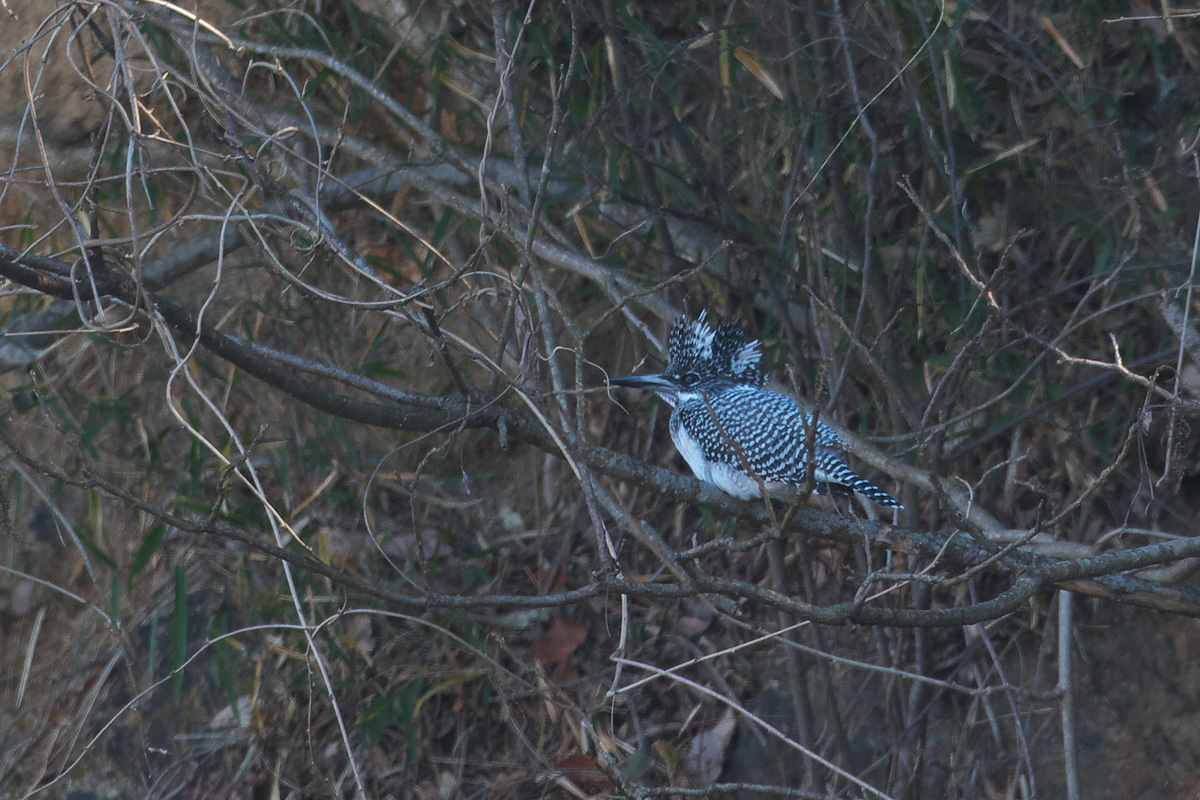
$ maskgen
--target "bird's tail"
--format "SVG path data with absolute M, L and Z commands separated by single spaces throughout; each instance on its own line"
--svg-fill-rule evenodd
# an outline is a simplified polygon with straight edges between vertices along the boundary
M 827 465 L 823 469 L 827 481 L 845 486 L 865 496 L 878 505 L 891 508 L 902 508 L 901 504 L 884 490 L 853 472 L 845 462 Z

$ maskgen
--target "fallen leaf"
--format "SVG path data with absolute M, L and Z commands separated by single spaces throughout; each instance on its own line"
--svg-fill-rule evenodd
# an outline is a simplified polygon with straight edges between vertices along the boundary
M 555 617 L 551 622 L 550 627 L 530 649 L 529 656 L 532 660 L 544 665 L 558 662 L 570 655 L 586 640 L 587 628 L 573 617 Z
M 556 592 L 560 590 L 564 587 L 566 580 L 566 570 L 560 567 L 552 571 L 544 568 L 537 570 L 534 574 L 532 580 L 535 588 L 539 593 Z
M 709 784 L 717 781 L 724 765 L 724 756 L 736 726 L 736 720 L 732 709 L 727 709 L 721 719 L 711 728 L 698 734 L 689 742 L 686 753 L 686 761 L 689 771 L 704 784 Z
M 785 94 L 778 83 L 767 70 L 763 68 L 749 51 L 741 47 L 735 47 L 733 52 L 736 58 L 762 83 L 765 88 L 779 100 L 785 100 Z
M 575 783 L 590 789 L 599 788 L 607 788 L 611 785 L 608 777 L 601 771 L 592 758 L 582 753 L 576 753 L 561 760 L 555 764 L 555 769 L 562 773 L 564 777 Z

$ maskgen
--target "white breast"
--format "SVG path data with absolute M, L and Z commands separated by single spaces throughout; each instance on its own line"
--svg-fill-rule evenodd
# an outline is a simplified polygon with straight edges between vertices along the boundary
M 704 456 L 702 447 L 677 421 L 673 414 L 671 421 L 670 430 L 674 444 L 698 479 L 714 485 L 732 496 L 745 500 L 761 496 L 760 486 L 756 481 L 740 470 L 731 465 L 710 462 Z

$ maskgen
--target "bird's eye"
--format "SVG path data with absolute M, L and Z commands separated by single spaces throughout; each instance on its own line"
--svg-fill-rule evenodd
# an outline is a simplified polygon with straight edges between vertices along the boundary
M 681 385 L 685 388 L 694 388 L 700 381 L 700 376 L 694 372 L 688 372 L 681 376 L 680 381 Z

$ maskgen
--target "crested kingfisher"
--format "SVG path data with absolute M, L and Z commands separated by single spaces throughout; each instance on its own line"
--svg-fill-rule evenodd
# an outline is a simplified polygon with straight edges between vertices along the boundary
M 748 340 L 739 326 L 726 322 L 713 329 L 703 313 L 695 320 L 680 319 L 669 334 L 669 363 L 663 373 L 612 377 L 610 384 L 651 390 L 671 405 L 670 430 L 673 443 L 697 477 L 742 500 L 760 497 L 763 483 L 769 490 L 784 486 L 799 486 L 804 480 L 811 459 L 814 479 L 820 489 L 831 483 L 847 487 L 883 507 L 900 508 L 900 503 L 880 488 L 852 471 L 843 456 L 844 444 L 832 427 L 800 408 L 794 398 L 765 388 L 758 340 Z

